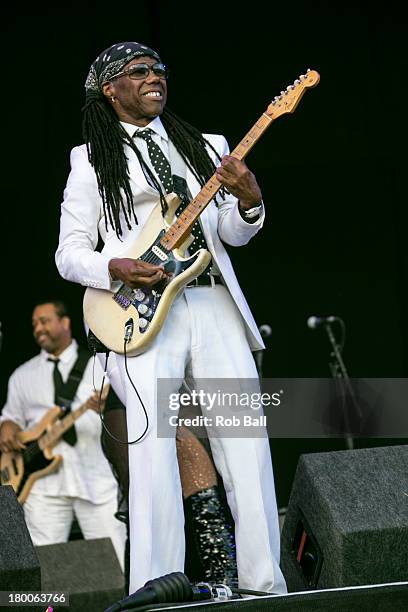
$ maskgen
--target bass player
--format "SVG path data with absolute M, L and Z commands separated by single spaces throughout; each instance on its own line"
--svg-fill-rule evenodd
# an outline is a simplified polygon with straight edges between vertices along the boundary
M 97 360 L 94 365 L 87 351 L 83 352 L 72 337 L 70 320 L 65 305 L 60 301 L 51 301 L 37 304 L 33 311 L 32 320 L 34 339 L 41 349 L 39 354 L 17 368 L 9 379 L 7 400 L 0 417 L 0 448 L 1 452 L 25 450 L 18 438 L 18 433 L 35 425 L 54 405 L 59 405 L 69 390 L 67 384 L 76 376 L 82 380 L 73 382 L 77 387 L 70 403 L 72 409 L 87 401 L 91 410 L 87 410 L 66 433 L 61 441 L 53 448 L 53 452 L 62 456 L 63 460 L 61 466 L 57 471 L 35 481 L 23 507 L 26 522 L 34 545 L 54 544 L 68 541 L 74 513 L 85 539 L 110 537 L 122 569 L 124 565 L 125 526 L 113 516 L 117 510 L 118 488 L 100 444 L 101 426 L 98 411 L 98 396 L 94 393 L 93 380 L 94 376 L 96 386 L 102 382 L 102 372 Z

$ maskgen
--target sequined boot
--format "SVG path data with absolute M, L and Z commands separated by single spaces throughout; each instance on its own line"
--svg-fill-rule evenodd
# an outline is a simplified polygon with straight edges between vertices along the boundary
M 214 486 L 195 493 L 184 501 L 186 521 L 186 540 L 187 544 L 186 561 L 186 573 L 193 582 L 199 580 L 224 583 L 231 587 L 238 587 L 236 560 L 236 554 L 233 522 L 226 504 L 220 493 L 218 486 Z

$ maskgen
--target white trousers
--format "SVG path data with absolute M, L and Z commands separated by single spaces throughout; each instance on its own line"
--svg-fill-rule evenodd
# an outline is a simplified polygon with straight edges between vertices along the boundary
M 227 378 L 240 379 L 257 378 L 257 370 L 245 335 L 243 319 L 225 286 L 187 288 L 172 306 L 163 328 L 145 353 L 126 360 L 129 374 L 143 401 L 149 417 L 149 431 L 141 442 L 129 446 L 129 466 L 130 480 L 129 501 L 130 523 L 130 592 L 137 590 L 149 580 L 174 571 L 183 571 L 185 550 L 182 496 L 174 438 L 159 438 L 156 433 L 157 416 L 155 403 L 157 378 L 175 379 L 173 392 L 177 392 L 185 376 L 198 380 Z M 229 438 L 224 436 L 210 438 L 214 462 L 222 478 L 235 524 L 235 530 L 239 587 L 278 593 L 286 593 L 286 585 L 279 566 L 280 539 L 274 483 L 268 438 Z M 115 354 L 108 365 L 110 381 L 126 407 L 129 440 L 134 440 L 143 432 L 146 422 L 144 414 L 134 389 L 126 374 L 124 356 Z
M 103 504 L 94 504 L 83 499 L 62 496 L 56 497 L 31 493 L 23 506 L 26 522 L 32 541 L 35 546 L 65 542 L 68 541 L 74 513 L 77 519 L 83 535 L 85 539 L 111 538 L 112 543 L 120 564 L 122 571 L 124 571 L 124 553 L 126 537 L 126 525 L 113 517 L 117 509 L 117 499 L 116 495 Z

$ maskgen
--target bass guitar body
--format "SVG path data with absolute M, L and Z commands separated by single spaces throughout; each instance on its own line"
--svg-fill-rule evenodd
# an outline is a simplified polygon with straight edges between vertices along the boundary
M 50 447 L 40 448 L 40 440 L 43 433 L 49 430 L 56 421 L 61 412 L 61 408 L 55 407 L 48 411 L 47 413 L 36 426 L 29 430 L 22 432 L 18 435 L 19 440 L 27 446 L 21 451 L 13 451 L 2 453 L 0 460 L 0 479 L 1 485 L 11 485 L 17 496 L 20 503 L 23 504 L 26 500 L 31 489 L 36 480 L 58 470 L 62 461 L 62 457 L 58 455 L 53 456 Z

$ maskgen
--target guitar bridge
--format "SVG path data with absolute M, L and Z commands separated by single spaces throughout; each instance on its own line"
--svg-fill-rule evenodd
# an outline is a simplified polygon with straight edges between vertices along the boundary
M 118 291 L 113 295 L 113 299 L 123 310 L 127 310 L 132 303 L 134 299 L 134 294 L 133 290 L 125 285 L 122 285 Z

